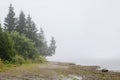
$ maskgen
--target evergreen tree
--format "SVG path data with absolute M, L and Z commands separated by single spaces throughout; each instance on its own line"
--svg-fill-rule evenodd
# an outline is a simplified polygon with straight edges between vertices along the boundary
M 48 52 L 48 56 L 53 56 L 51 55 L 55 54 L 56 46 L 56 42 L 53 36 L 51 39 L 50 47 L 49 45 Z
M 26 36 L 30 39 L 34 41 L 36 44 L 37 36 L 37 29 L 35 24 L 32 20 L 29 14 L 26 21 Z
M 10 32 L 13 31 L 15 31 L 16 23 L 15 15 L 14 8 L 13 9 L 12 4 L 10 4 L 9 11 L 7 17 L 5 19 L 5 24 L 4 22 L 5 28 L 6 29 Z
M 25 15 L 23 11 L 22 10 L 19 16 L 18 23 L 17 21 L 16 31 L 20 33 L 21 34 L 26 34 L 26 20 Z
M 47 56 L 48 52 L 48 47 L 47 42 L 45 38 L 44 32 L 42 28 L 40 28 L 40 33 L 38 33 L 38 41 L 37 48 L 40 54 L 40 55 L 45 56 Z

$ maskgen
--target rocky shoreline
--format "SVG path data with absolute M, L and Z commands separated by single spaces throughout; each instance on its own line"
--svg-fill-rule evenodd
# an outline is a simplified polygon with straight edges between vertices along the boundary
M 69 63 L 53 62 L 48 62 L 50 63 L 42 64 L 28 64 L 22 65 L 18 67 L 13 68 L 9 70 L 3 71 L 5 72 L 0 72 L 0 80 L 120 80 L 120 73 L 118 72 L 103 72 L 100 70 L 97 69 L 100 67 L 96 66 L 85 66 L 77 65 L 73 63 Z

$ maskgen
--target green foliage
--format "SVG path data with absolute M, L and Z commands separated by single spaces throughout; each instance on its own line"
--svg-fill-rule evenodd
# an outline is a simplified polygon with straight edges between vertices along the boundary
M 2 60 L 6 60 L 10 61 L 12 58 L 13 57 L 15 56 L 14 43 L 8 32 L 5 32 L 1 31 L 0 34 L 0 57 Z
M 53 56 L 51 55 L 55 54 L 56 46 L 56 42 L 53 36 L 51 39 L 50 44 L 48 47 L 47 42 L 45 38 L 44 32 L 42 28 L 40 28 L 40 32 L 38 34 L 38 43 L 40 44 L 37 44 L 37 48 L 39 52 L 40 55 L 45 56 Z
M 47 62 L 46 58 L 42 56 L 40 56 L 34 60 L 34 63 L 43 63 Z
M 38 34 L 38 41 L 37 48 L 39 52 L 39 54 L 43 56 L 47 56 L 48 52 L 48 47 L 47 42 L 45 38 L 44 32 L 42 28 L 40 28 L 40 32 Z
M 55 54 L 56 44 L 56 40 L 55 42 L 54 37 L 52 37 L 50 45 L 48 49 L 48 56 L 53 56 L 51 55 Z
M 38 52 L 37 51 L 35 47 L 35 43 L 34 42 L 23 35 L 21 35 L 17 32 L 11 32 L 11 36 L 13 40 L 15 43 L 15 48 L 18 54 L 24 57 L 24 59 L 32 58 L 33 59 L 36 57 Z
M 45 38 L 44 32 L 41 27 L 40 32 L 37 31 L 36 25 L 30 16 L 29 14 L 26 20 L 25 15 L 22 10 L 18 18 L 15 18 L 15 14 L 14 9 L 12 6 L 12 4 L 10 4 L 9 11 L 6 18 L 5 17 L 4 28 L 1 27 L 1 23 L 0 26 L 0 58 L 6 63 L 16 63 L 20 64 L 24 63 L 24 61 L 38 62 L 42 63 L 46 61 L 45 57 L 47 56 L 51 56 L 51 55 L 55 54 L 56 45 L 55 47 L 56 42 L 55 41 L 53 37 L 50 44 L 49 47 Z
M 9 11 L 7 17 L 5 19 L 5 24 L 4 22 L 5 28 L 6 29 L 8 29 L 6 30 L 10 32 L 11 31 L 15 31 L 16 23 L 16 21 L 14 9 L 12 6 L 12 4 L 10 4 Z
M 26 20 L 25 15 L 23 11 L 21 11 L 21 12 L 18 19 L 16 28 L 17 29 L 15 30 L 21 34 L 25 34 L 26 32 Z
M 47 63 L 47 59 L 45 57 L 41 56 L 38 57 L 33 60 L 34 59 L 28 59 L 27 58 L 26 63 Z
M 12 63 L 18 64 L 22 64 L 26 62 L 25 61 L 23 57 L 18 55 L 17 55 L 12 59 Z
M 35 25 L 34 21 L 32 21 L 32 19 L 29 14 L 26 21 L 26 34 L 25 34 L 28 38 L 32 40 L 36 43 L 37 39 L 37 31 L 38 31 L 36 27 L 36 23 Z

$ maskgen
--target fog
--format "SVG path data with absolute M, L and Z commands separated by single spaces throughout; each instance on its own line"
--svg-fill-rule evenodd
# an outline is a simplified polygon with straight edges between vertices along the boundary
M 31 16 L 37 25 L 38 28 L 41 27 L 43 28 L 45 32 L 46 38 L 49 42 L 51 36 L 54 36 L 56 40 L 57 44 L 56 54 L 52 57 L 48 57 L 49 60 L 56 61 L 61 61 L 76 62 L 80 64 L 100 64 L 103 62 L 107 62 L 105 63 L 111 64 L 115 63 L 120 65 L 119 63 L 120 61 L 120 4 L 119 6 L 120 2 L 119 0 L 0 0 L 0 19 L 2 24 L 8 12 L 8 8 L 10 3 L 13 4 L 14 9 L 15 7 L 16 16 L 18 16 L 21 10 L 23 10 L 25 14 L 31 14 Z M 118 65 L 115 66 L 118 67 Z

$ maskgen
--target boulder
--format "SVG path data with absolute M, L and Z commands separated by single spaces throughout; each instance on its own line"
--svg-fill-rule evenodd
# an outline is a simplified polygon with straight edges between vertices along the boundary
M 108 69 L 103 69 L 100 71 L 104 72 L 108 72 Z

